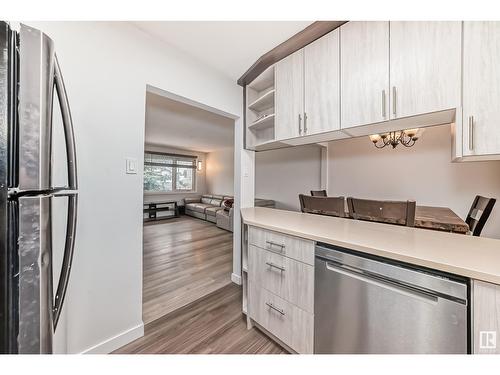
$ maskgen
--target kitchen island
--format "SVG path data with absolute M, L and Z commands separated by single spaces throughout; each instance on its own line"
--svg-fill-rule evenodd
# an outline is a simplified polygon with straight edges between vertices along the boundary
M 313 353 L 314 289 L 314 246 L 318 242 L 345 248 L 369 255 L 393 260 L 470 279 L 471 296 L 469 300 L 469 328 L 471 336 L 470 351 L 474 353 L 498 353 L 493 337 L 500 327 L 500 240 L 460 235 L 450 233 L 339 218 L 262 208 L 245 208 L 240 211 L 248 233 L 242 255 L 244 292 L 243 310 L 247 313 L 250 325 L 255 324 L 272 335 L 292 352 Z M 262 299 L 268 308 L 280 315 L 280 319 L 270 319 L 265 311 L 259 311 L 252 304 Z M 283 304 L 291 311 L 289 321 L 283 315 Z M 265 271 L 258 265 L 262 260 L 266 266 Z

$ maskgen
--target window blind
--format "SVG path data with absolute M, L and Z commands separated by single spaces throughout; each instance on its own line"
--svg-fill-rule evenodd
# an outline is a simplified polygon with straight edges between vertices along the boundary
M 188 155 L 179 155 L 159 153 L 147 152 L 145 154 L 144 163 L 145 165 L 154 166 L 166 167 L 189 168 L 196 169 L 196 163 L 197 157 Z

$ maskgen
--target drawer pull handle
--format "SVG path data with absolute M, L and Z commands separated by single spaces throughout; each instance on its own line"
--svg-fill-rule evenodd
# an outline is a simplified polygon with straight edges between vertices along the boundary
M 285 270 L 285 268 L 277 265 L 273 263 L 270 262 L 266 262 L 266 265 L 271 266 L 269 267 L 274 268 L 280 270 L 282 272 L 286 271 Z
M 270 250 L 272 250 L 272 247 L 275 246 L 280 248 L 279 252 L 283 252 L 283 251 L 285 247 L 285 245 L 284 244 L 280 244 L 272 241 L 266 241 L 266 242 L 269 246 Z
M 270 302 L 266 302 L 266 304 L 267 306 L 281 314 L 283 316 L 285 316 L 286 315 L 283 309 L 277 308 L 274 304 Z

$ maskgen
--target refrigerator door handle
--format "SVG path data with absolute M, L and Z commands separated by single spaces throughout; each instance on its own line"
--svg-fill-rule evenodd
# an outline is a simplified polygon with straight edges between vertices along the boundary
M 78 189 L 75 140 L 73 127 L 73 123 L 67 94 L 65 87 L 63 78 L 57 57 L 55 54 L 54 77 L 55 87 L 59 101 L 63 122 L 66 145 L 67 160 L 68 166 L 68 179 L 69 189 L 74 190 Z
M 65 297 L 68 285 L 74 251 L 76 231 L 77 219 L 78 197 L 78 193 L 70 193 L 66 194 L 54 195 L 55 197 L 66 196 L 68 197 L 68 209 L 66 233 L 65 247 L 63 257 L 62 267 L 53 306 L 53 326 L 55 331 L 59 320 Z

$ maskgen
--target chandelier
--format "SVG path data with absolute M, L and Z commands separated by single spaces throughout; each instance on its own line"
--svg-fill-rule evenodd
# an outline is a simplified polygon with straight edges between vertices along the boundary
M 369 138 L 373 143 L 376 148 L 383 148 L 389 145 L 391 145 L 393 149 L 398 145 L 401 144 L 406 147 L 412 147 L 416 142 L 419 138 L 419 134 L 423 131 L 417 128 L 413 129 L 409 129 L 400 131 L 395 131 L 387 133 L 370 135 Z

